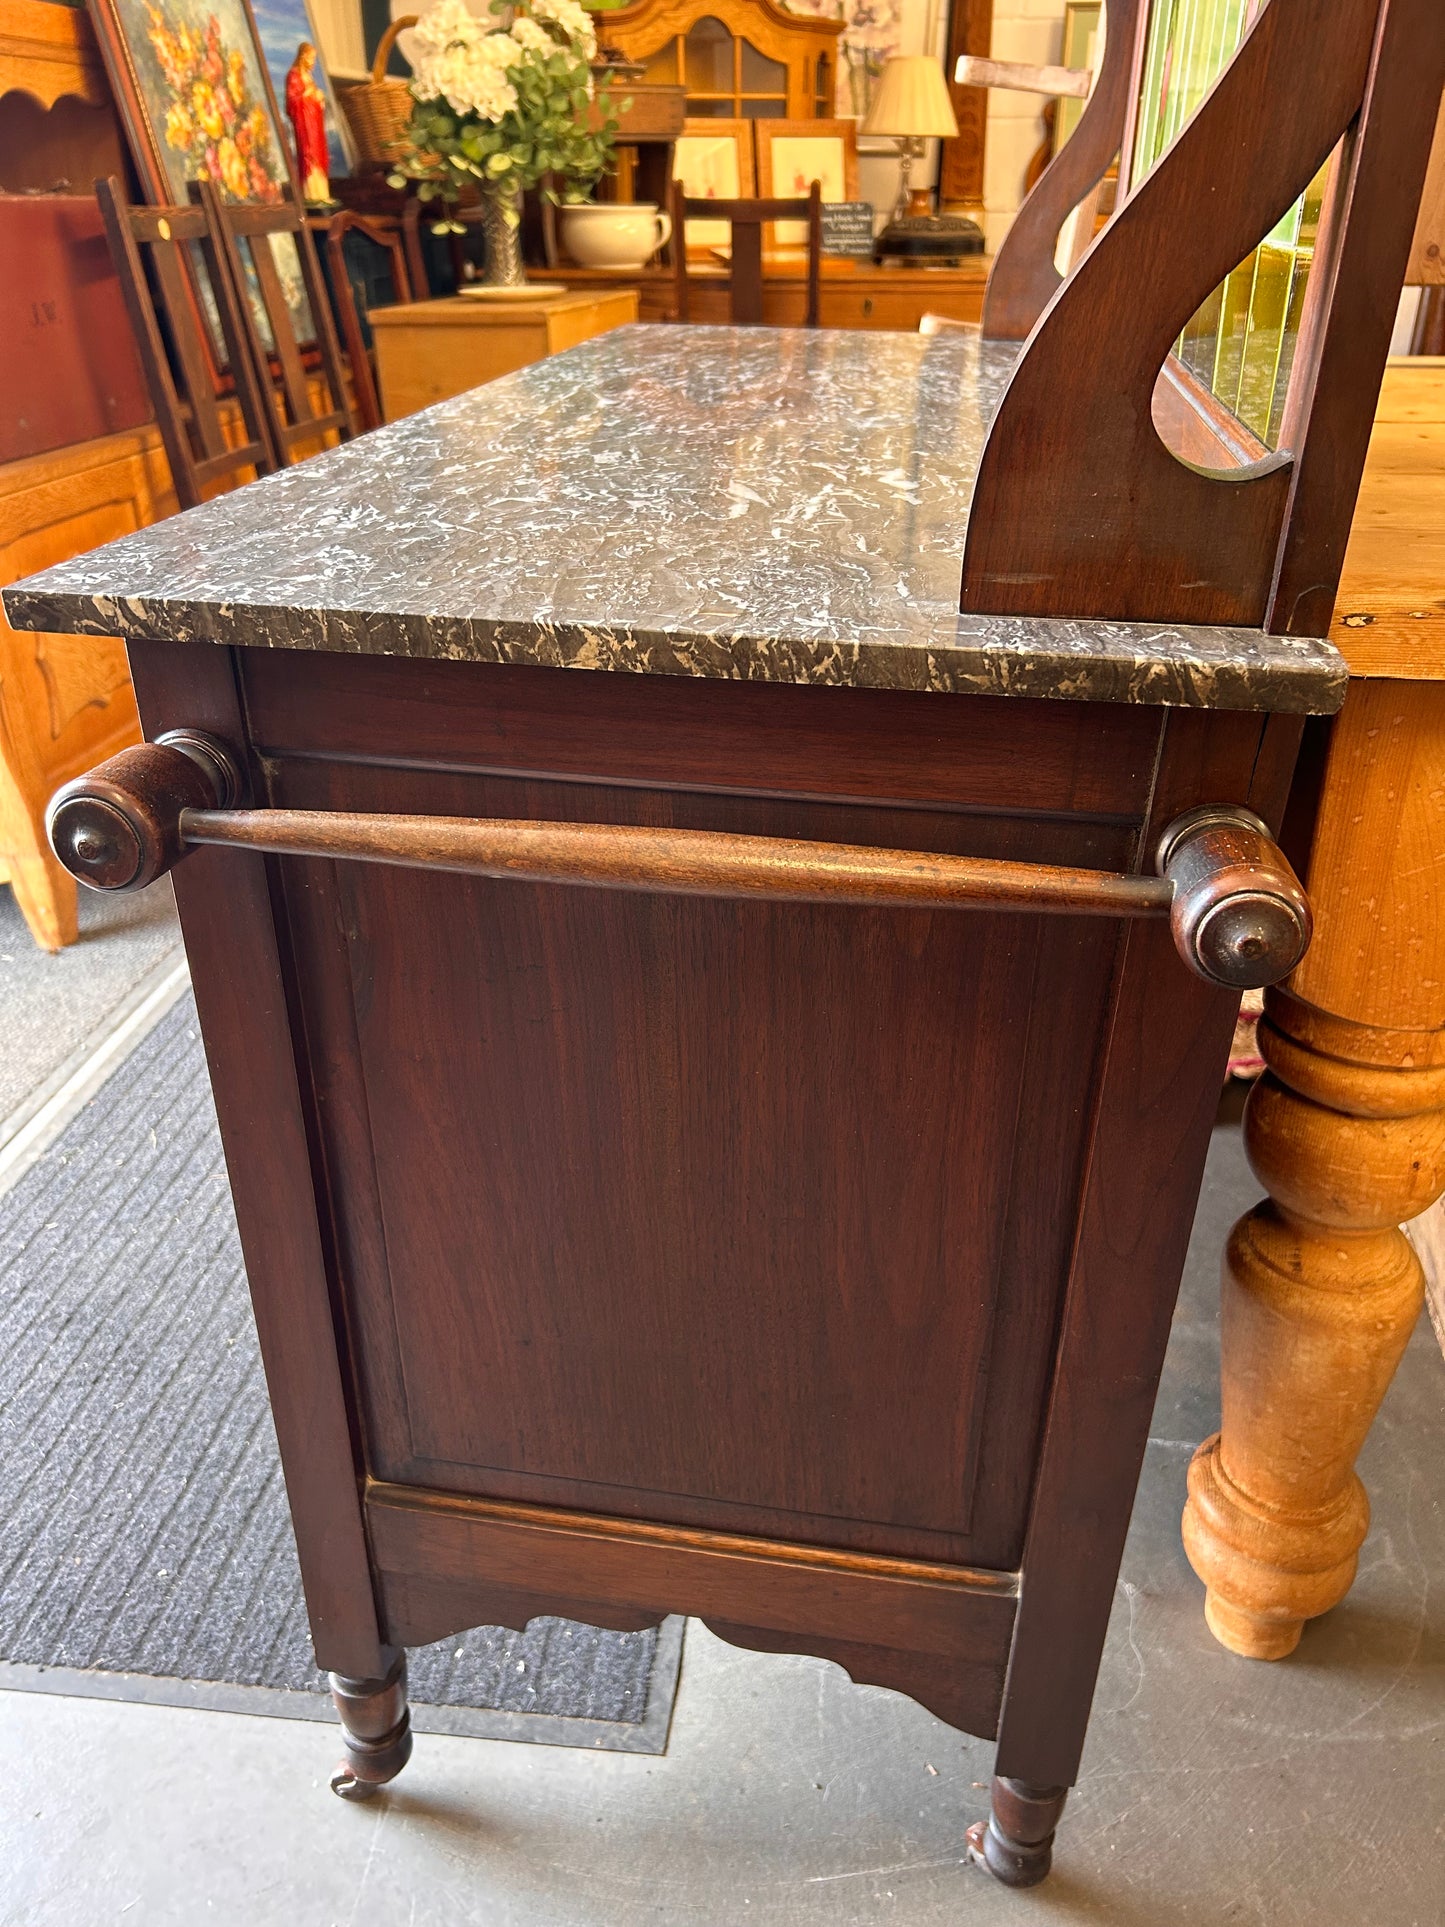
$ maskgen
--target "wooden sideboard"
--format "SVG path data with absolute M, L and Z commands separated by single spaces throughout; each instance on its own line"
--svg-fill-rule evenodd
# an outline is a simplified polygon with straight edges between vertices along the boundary
M 687 113 L 744 117 L 830 117 L 833 113 L 842 21 L 789 11 L 768 0 L 635 0 L 634 4 L 597 16 L 598 39 L 645 65 L 647 82 L 687 86 Z
M 990 263 L 982 256 L 955 269 L 884 266 L 860 259 L 824 256 L 821 267 L 820 318 L 822 327 L 916 332 L 922 315 L 932 312 L 959 322 L 979 322 Z M 562 265 L 545 276 L 578 290 L 604 287 L 636 289 L 643 321 L 673 319 L 675 295 L 671 268 L 653 266 L 628 274 Z M 806 298 L 806 267 L 802 250 L 765 259 L 764 314 L 767 325 L 797 326 L 803 323 Z M 689 262 L 690 320 L 722 324 L 728 321 L 728 272 L 724 263 Z

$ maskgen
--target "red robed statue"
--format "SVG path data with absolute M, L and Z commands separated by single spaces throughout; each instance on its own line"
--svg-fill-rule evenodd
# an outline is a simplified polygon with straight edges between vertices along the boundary
M 325 203 L 331 200 L 329 180 L 330 157 L 325 121 L 325 102 L 314 75 L 316 49 L 310 42 L 302 42 L 298 47 L 296 58 L 287 74 L 285 88 L 286 110 L 293 126 L 304 200 L 308 203 Z

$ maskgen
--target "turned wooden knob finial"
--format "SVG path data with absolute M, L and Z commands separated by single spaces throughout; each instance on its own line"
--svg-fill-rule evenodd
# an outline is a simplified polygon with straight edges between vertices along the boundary
M 242 799 L 242 780 L 235 762 L 222 744 L 198 731 L 178 730 L 123 751 L 57 791 L 46 812 L 47 837 L 58 859 L 73 876 L 91 887 L 110 892 L 138 891 L 169 869 L 188 851 L 178 828 L 182 809 L 229 809 Z
M 1205 807 L 1188 812 L 1169 825 L 1161 840 L 1156 861 L 1158 871 L 1174 885 L 1170 924 L 1180 953 L 1189 968 L 1207 981 L 1233 989 L 1261 988 L 1280 981 L 1301 961 L 1310 941 L 1312 922 L 1308 898 L 1263 820 L 1243 808 Z

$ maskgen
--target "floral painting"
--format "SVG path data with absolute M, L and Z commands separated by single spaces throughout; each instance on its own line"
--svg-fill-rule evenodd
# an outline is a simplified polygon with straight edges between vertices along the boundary
M 183 203 L 189 199 L 188 182 L 204 178 L 216 182 L 225 200 L 271 204 L 283 200 L 290 178 L 290 167 L 246 0 L 108 0 L 111 19 L 128 55 L 144 128 L 127 119 L 142 177 L 154 179 L 153 197 Z M 310 340 L 316 333 L 306 298 L 299 256 L 291 235 L 277 235 L 271 250 L 299 340 Z M 251 261 L 245 259 L 251 306 L 265 347 L 273 346 Z M 218 344 L 219 332 L 210 291 L 198 261 L 197 284 Z
M 265 86 L 256 42 L 240 0 L 120 0 L 119 13 L 171 198 L 184 202 L 189 179 L 210 178 L 233 201 L 280 201 L 288 178 L 287 163 Z
M 788 11 L 844 21 L 844 31 L 839 43 L 834 110 L 836 116 L 864 118 L 885 61 L 902 51 L 905 0 L 792 0 L 782 0 Z

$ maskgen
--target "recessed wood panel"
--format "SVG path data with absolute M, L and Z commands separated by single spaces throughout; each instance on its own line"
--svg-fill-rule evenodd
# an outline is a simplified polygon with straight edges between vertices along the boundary
M 916 1556 L 1006 1558 L 1020 1543 L 1052 1330 L 1071 1237 L 1068 1216 L 1029 1210 L 1040 1187 L 1065 1210 L 1081 1152 L 1087 1080 L 1119 932 L 1095 920 L 745 903 L 473 879 L 372 865 L 285 865 L 337 1191 L 355 1253 L 346 1277 L 369 1368 L 367 1457 L 377 1475 L 402 1482 Z M 648 822 L 971 853 L 1127 865 L 1132 835 L 1120 826 L 1027 823 L 977 814 L 600 787 L 286 760 L 274 770 L 274 800 L 300 805 Z M 327 1068 L 355 1053 L 360 1082 L 344 1097 Z

